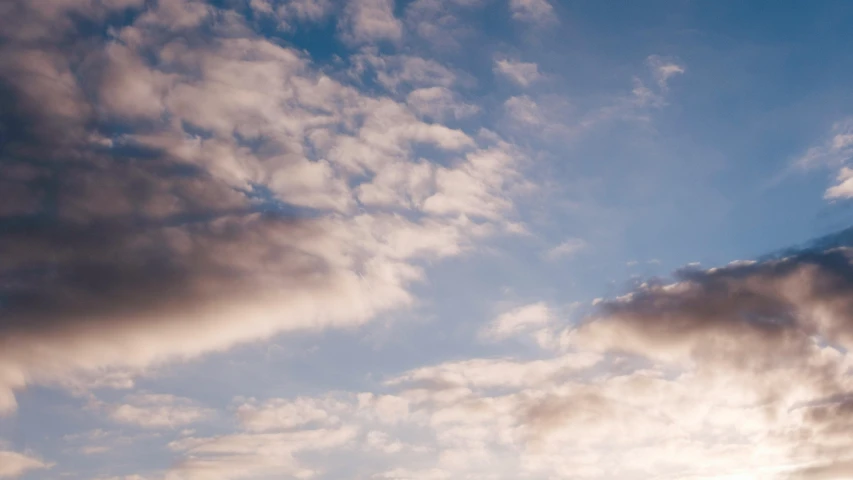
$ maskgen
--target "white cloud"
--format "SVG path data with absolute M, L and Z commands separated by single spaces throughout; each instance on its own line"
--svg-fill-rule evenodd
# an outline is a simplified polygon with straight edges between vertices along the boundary
M 657 55 L 652 55 L 647 58 L 647 63 L 652 72 L 652 74 L 661 90 L 666 90 L 668 87 L 668 83 L 669 79 L 676 75 L 684 74 L 686 70 L 684 66 L 672 61 Z
M 508 79 L 520 86 L 525 87 L 529 86 L 541 78 L 537 64 L 510 60 L 505 59 L 495 61 L 494 71 L 504 76 Z
M 380 40 L 399 41 L 403 35 L 403 26 L 401 21 L 394 16 L 394 0 L 353 0 L 347 2 L 339 26 L 343 40 L 355 44 L 373 43 Z
M 846 167 L 842 167 L 836 178 L 838 184 L 826 190 L 825 194 L 825 198 L 830 199 L 849 198 L 853 197 L 853 168 Z
M 822 144 L 808 149 L 805 153 L 795 160 L 789 169 L 779 174 L 771 181 L 774 183 L 790 172 L 794 168 L 802 170 L 820 167 L 838 169 L 836 176 L 837 184 L 828 188 L 824 194 L 824 198 L 831 200 L 850 198 L 853 194 L 853 171 L 847 165 L 853 156 L 853 119 L 844 119 L 833 124 L 831 130 Z
M 417 367 L 389 378 L 376 392 L 334 393 L 295 400 L 249 401 L 253 412 L 275 412 L 285 405 L 284 424 L 271 417 L 276 433 L 237 433 L 214 437 L 189 437 L 171 443 L 169 448 L 185 457 L 166 475 L 168 479 L 250 478 L 267 475 L 321 475 L 325 459 L 334 458 L 337 466 L 359 465 L 367 478 L 562 478 L 569 475 L 592 480 L 619 478 L 748 478 L 771 480 L 842 477 L 849 470 L 850 430 L 853 424 L 850 402 L 853 335 L 849 323 L 851 278 L 838 267 L 850 264 L 849 251 L 807 252 L 782 260 L 734 264 L 712 270 L 698 270 L 685 281 L 669 285 L 645 285 L 625 296 L 598 302 L 598 314 L 551 336 L 562 350 L 533 352 L 534 358 L 468 358 Z M 552 314 L 539 302 L 508 311 L 495 326 L 537 328 L 548 323 Z M 375 463 L 367 463 L 363 456 L 350 456 L 352 445 L 360 445 L 359 455 L 377 455 Z
M 43 461 L 33 457 L 16 452 L 10 451 L 4 451 L 0 450 L 0 478 L 15 478 L 20 476 L 29 471 L 49 468 L 52 466 Z
M 543 113 L 539 105 L 526 94 L 521 96 L 515 96 L 511 97 L 504 102 L 504 107 L 509 117 L 512 121 L 525 126 L 536 126 L 545 124 L 547 122 Z
M 588 244 L 584 240 L 577 238 L 571 238 L 562 242 L 558 245 L 548 250 L 545 256 L 549 259 L 554 260 L 567 257 L 571 257 L 587 248 Z
M 539 302 L 517 307 L 500 314 L 486 327 L 480 333 L 486 338 L 498 340 L 508 338 L 523 333 L 528 332 L 532 329 L 546 326 L 555 319 L 555 315 L 545 302 Z
M 853 155 L 853 120 L 849 119 L 844 119 L 833 124 L 827 139 L 823 143 L 822 145 L 813 147 L 795 161 L 795 165 L 804 168 L 810 168 L 819 166 L 838 167 L 847 162 Z
M 260 405 L 252 403 L 244 403 L 237 408 L 237 415 L 243 428 L 252 432 L 264 432 L 294 428 L 310 424 L 319 424 L 324 425 L 337 423 L 338 419 L 334 413 L 347 409 L 345 405 L 332 399 L 297 398 L 293 400 L 279 399 L 272 399 Z
M 146 428 L 173 428 L 195 423 L 210 418 L 214 415 L 214 411 L 201 406 L 189 399 L 166 394 L 135 394 L 125 398 L 124 403 L 106 406 L 110 418 L 114 421 Z
M 403 468 L 398 468 L 375 475 L 371 478 L 389 480 L 443 480 L 452 478 L 452 475 L 446 471 L 439 469 L 432 469 L 414 470 Z
M 50 53 L 64 48 L 62 39 L 46 51 L 21 50 L 0 59 L 0 76 L 25 99 L 42 99 L 21 105 L 40 160 L 48 170 L 57 166 L 52 159 L 73 155 L 79 160 L 61 176 L 60 209 L 50 228 L 17 232 L 0 238 L 4 269 L 50 262 L 56 277 L 28 276 L 10 300 L 30 305 L 2 327 L 13 329 L 17 343 L 0 351 L 0 411 L 16 408 L 15 391 L 32 384 L 57 384 L 76 389 L 132 386 L 134 376 L 152 367 L 288 332 L 361 325 L 383 312 L 412 305 L 411 283 L 424 280 L 423 262 L 461 254 L 486 235 L 506 231 L 513 222 L 513 188 L 523 181 L 518 171 L 524 156 L 493 134 L 474 138 L 462 130 L 420 120 L 413 108 L 386 97 L 365 94 L 321 71 L 301 52 L 261 39 L 227 12 L 191 1 L 170 0 L 147 6 L 134 23 L 114 32 L 119 41 L 73 46 L 91 50 L 92 67 L 73 72 L 67 56 Z M 407 56 L 383 57 L 373 54 L 379 76 L 388 87 L 446 87 L 456 81 L 453 72 L 435 62 Z M 277 213 L 248 213 L 260 200 L 248 192 L 261 192 L 267 202 L 310 210 L 313 214 L 299 218 Z M 89 130 L 95 115 L 121 119 L 130 131 L 107 139 Z M 124 162 L 108 145 L 163 153 L 150 162 Z M 131 422 L 141 422 L 150 409 L 129 402 L 114 415 Z M 163 425 L 190 422 L 189 411 L 162 405 Z M 223 36 L 200 25 L 212 12 L 232 22 Z M 434 146 L 453 161 L 439 163 L 413 154 L 418 145 Z M 348 5 L 352 27 L 364 13 L 380 4 Z M 170 29 L 207 37 L 204 45 L 163 33 Z M 64 16 L 26 10 L 43 22 L 63 22 Z M 51 81 L 23 81 L 17 73 L 32 70 Z M 13 180 L 20 168 L 0 171 L 1 182 Z M 72 280 L 85 272 L 103 272 L 84 282 Z M 198 175 L 174 175 L 175 167 L 197 171 Z M 144 220 L 141 227 L 128 228 L 130 218 Z M 136 128 L 140 118 L 157 128 Z M 127 89 L 131 103 L 115 93 Z M 52 42 L 49 27 L 38 32 Z M 30 329 L 37 317 L 45 329 Z M 469 106 L 455 104 L 456 112 L 465 113 Z M 157 63 L 147 58 L 148 52 L 157 52 Z M 410 98 L 422 101 L 428 89 Z M 454 98 L 442 89 L 436 98 Z M 181 219 L 198 217 L 206 220 L 188 223 Z
M 509 0 L 509 7 L 513 19 L 541 26 L 556 23 L 557 19 L 552 6 L 547 0 Z

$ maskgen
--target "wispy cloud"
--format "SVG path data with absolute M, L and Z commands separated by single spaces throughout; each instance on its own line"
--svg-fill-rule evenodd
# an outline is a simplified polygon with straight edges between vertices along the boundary
M 765 183 L 765 188 L 776 186 L 789 175 L 817 168 L 824 168 L 837 169 L 836 180 L 837 184 L 825 190 L 824 198 L 831 200 L 850 198 L 853 193 L 853 185 L 850 181 L 851 175 L 850 169 L 847 165 L 853 156 L 853 119 L 844 119 L 834 123 L 824 141 L 820 144 L 809 148 L 786 168 Z
M 588 248 L 587 242 L 579 238 L 570 238 L 553 247 L 547 251 L 545 255 L 547 259 L 554 260 L 571 257 Z
M 489 323 L 481 332 L 481 336 L 488 339 L 499 340 L 503 339 L 526 332 L 532 329 L 539 328 L 546 326 L 555 319 L 555 313 L 543 302 L 539 302 L 517 307 L 502 313 Z

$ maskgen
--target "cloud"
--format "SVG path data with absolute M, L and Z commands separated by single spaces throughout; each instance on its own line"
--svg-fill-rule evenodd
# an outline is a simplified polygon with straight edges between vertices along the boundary
M 853 120 L 849 119 L 843 119 L 833 124 L 828 136 L 822 145 L 809 148 L 807 152 L 795 160 L 794 165 L 801 168 L 811 168 L 819 166 L 834 167 L 839 167 L 848 161 L 853 155 Z
M 390 91 L 396 92 L 403 87 L 450 87 L 458 80 L 455 73 L 443 65 L 435 61 L 415 56 L 405 55 L 381 55 L 371 52 L 352 55 L 351 60 L 354 65 L 354 74 L 363 75 L 369 71 L 374 72 L 376 81 Z
M 521 388 L 545 386 L 559 379 L 598 364 L 602 357 L 594 353 L 569 353 L 553 358 L 540 360 L 522 361 L 510 358 L 500 359 L 472 359 L 419 368 L 405 373 L 388 381 L 389 385 L 402 385 L 415 388 L 404 391 L 403 396 L 416 404 L 428 399 L 441 401 L 441 392 L 457 391 L 467 398 L 473 392 L 469 389 L 483 390 L 498 390 L 509 388 Z
M 475 36 L 476 32 L 463 20 L 465 15 L 487 4 L 489 0 L 416 0 L 406 5 L 405 18 L 408 30 L 429 42 L 431 46 L 450 50 L 458 48 L 465 41 Z
M 805 250 L 785 258 L 735 263 L 718 269 L 681 271 L 675 284 L 648 283 L 628 295 L 599 303 L 599 314 L 555 334 L 570 353 L 538 360 L 471 359 L 412 370 L 390 381 L 410 401 L 413 419 L 427 413 L 439 450 L 436 467 L 452 476 L 495 471 L 513 475 L 560 475 L 566 471 L 585 478 L 644 478 L 654 474 L 667 478 L 715 478 L 732 474 L 753 478 L 783 479 L 800 470 L 802 478 L 842 478 L 850 441 L 841 436 L 850 422 L 851 360 L 847 353 L 853 339 L 850 323 L 851 253 L 846 249 Z
M 333 11 L 335 6 L 331 0 L 250 0 L 249 4 L 251 9 L 257 14 L 271 16 L 277 20 L 279 28 L 283 30 L 289 31 L 294 29 L 298 23 L 317 23 L 328 17 Z
M 377 466 L 373 478 L 545 477 L 570 475 L 591 479 L 620 478 L 709 478 L 732 477 L 780 480 L 790 478 L 842 478 L 849 467 L 849 429 L 853 422 L 850 405 L 850 324 L 851 253 L 844 248 L 802 250 L 788 256 L 752 262 L 737 262 L 715 269 L 678 271 L 675 284 L 649 282 L 627 295 L 598 303 L 598 313 L 577 325 L 566 325 L 563 331 L 550 330 L 555 342 L 565 340 L 559 349 L 541 351 L 537 358 L 469 358 L 418 367 L 387 379 L 382 389 L 391 393 L 368 392 L 320 397 L 269 401 L 258 405 L 310 405 L 310 422 L 289 422 L 280 428 L 329 429 L 338 424 L 357 429 L 367 451 L 382 453 L 388 461 Z M 536 328 L 552 321 L 544 304 L 536 303 L 505 312 L 491 326 Z M 430 435 L 417 437 L 423 450 L 414 451 L 401 439 L 426 430 Z M 341 456 L 340 446 L 331 445 L 326 453 Z
M 836 176 L 836 184 L 828 188 L 823 195 L 826 200 L 839 200 L 853 197 L 853 169 L 847 166 L 851 157 L 853 157 L 853 120 L 845 119 L 834 123 L 822 145 L 814 146 L 809 149 L 792 163 L 791 167 L 777 175 L 771 182 L 775 183 L 791 172 L 793 168 L 801 170 L 805 170 L 818 167 L 838 169 Z
M 480 110 L 477 106 L 462 101 L 448 89 L 444 87 L 428 87 L 414 90 L 407 95 L 407 104 L 412 110 L 425 117 L 439 121 L 450 118 L 457 119 L 465 118 L 475 114 Z
M 423 263 L 467 252 L 478 239 L 504 230 L 513 213 L 512 188 L 520 181 L 521 153 L 495 135 L 477 135 L 418 119 L 420 113 L 390 98 L 367 94 L 326 74 L 303 53 L 262 39 L 240 18 L 206 4 L 185 0 L 125 4 L 138 10 L 131 23 L 112 25 L 106 2 L 71 1 L 36 9 L 26 2 L 16 2 L 15 16 L 32 28 L 5 28 L 0 66 L 2 127 L 9 135 L 2 148 L 0 178 L 2 202 L 0 249 L 0 335 L 15 339 L 0 349 L 0 411 L 16 408 L 15 391 L 32 384 L 53 384 L 75 389 L 132 386 L 133 376 L 157 366 L 286 332 L 361 325 L 383 312 L 412 305 L 411 284 L 424 279 Z M 388 86 L 454 81 L 448 70 L 427 60 L 373 54 L 377 62 L 395 66 L 385 70 Z M 66 21 L 69 10 L 114 32 L 109 38 L 91 38 Z M 440 150 L 441 164 L 413 153 L 422 145 Z M 129 401 L 122 418 L 138 418 L 144 408 Z M 187 420 L 178 411 L 163 411 L 166 418 Z M 368 7 L 352 4 L 352 16 Z
M 272 399 L 260 405 L 251 402 L 240 405 L 237 409 L 237 415 L 244 429 L 254 432 L 263 432 L 300 427 L 309 424 L 333 424 L 339 422 L 334 413 L 346 409 L 345 405 L 333 399 L 298 398 L 294 400 L 280 399 Z
M 838 170 L 835 176 L 836 184 L 828 188 L 824 193 L 824 198 L 831 201 L 849 198 L 852 196 L 853 186 L 850 182 L 851 170 L 847 165 L 853 154 L 853 120 L 847 118 L 836 122 L 832 126 L 829 133 L 821 144 L 808 148 L 805 153 L 796 158 L 789 166 L 770 179 L 766 185 L 771 186 L 775 185 L 794 172 L 801 172 L 820 167 Z
M 842 167 L 836 178 L 838 184 L 827 189 L 823 198 L 830 199 L 849 198 L 853 197 L 853 169 L 846 167 Z
M 502 75 L 519 86 L 525 87 L 529 86 L 541 78 L 537 63 L 528 63 L 503 59 L 495 61 L 494 72 Z
M 302 452 L 318 452 L 342 446 L 355 438 L 357 431 L 349 426 L 336 429 L 323 429 L 276 433 L 250 434 L 236 434 L 205 438 L 189 437 L 170 442 L 169 447 L 174 451 L 187 456 L 166 474 L 165 480 L 206 480 L 256 478 L 266 476 L 291 476 L 299 478 L 314 476 L 318 471 L 302 466 L 293 456 Z
M 557 23 L 557 18 L 553 10 L 553 6 L 546 0 L 509 0 L 509 7 L 513 19 L 527 23 L 539 25 L 547 25 Z
M 638 124 L 647 124 L 653 111 L 667 106 L 668 79 L 678 73 L 678 69 L 686 71 L 685 67 L 671 62 L 666 63 L 657 56 L 653 55 L 649 57 L 655 61 L 647 62 L 654 84 L 650 85 L 639 76 L 633 76 L 633 88 L 625 93 L 609 95 L 601 104 L 580 111 L 578 107 L 586 101 L 576 101 L 563 95 L 516 95 L 505 100 L 503 105 L 506 116 L 506 125 L 510 131 L 536 136 L 543 139 L 561 142 L 572 141 L 596 129 L 603 128 L 617 122 L 630 122 Z
M 570 257 L 575 255 L 588 247 L 587 243 L 583 240 L 578 238 L 571 238 L 552 248 L 545 254 L 548 259 L 555 260 L 561 258 Z
M 788 478 L 791 480 L 840 480 L 848 478 L 853 474 L 853 459 L 846 459 L 835 462 L 825 463 L 808 467 L 797 471 Z
M 166 394 L 135 394 L 125 398 L 124 403 L 104 406 L 108 411 L 110 418 L 116 422 L 133 425 L 145 428 L 175 428 L 204 420 L 214 416 L 214 411 L 201 406 L 189 399 Z
M 544 301 L 516 307 L 499 315 L 480 333 L 487 338 L 496 339 L 504 339 L 528 331 L 533 328 L 547 326 L 554 318 L 554 314 Z
M 375 475 L 371 478 L 391 480 L 443 480 L 451 478 L 451 474 L 445 471 L 438 469 L 412 470 L 403 468 L 399 468 L 390 471 Z
M 509 117 L 512 121 L 525 126 L 535 126 L 545 124 L 546 120 L 544 114 L 541 110 L 540 106 L 532 99 L 526 95 L 516 96 L 511 97 L 504 102 L 504 107 Z
M 657 55 L 650 55 L 647 59 L 647 63 L 652 72 L 652 74 L 661 90 L 667 90 L 669 79 L 676 75 L 680 75 L 684 74 L 686 70 L 684 66 L 672 61 Z
M 509 478 L 574 476 L 591 480 L 615 478 L 758 478 L 770 480 L 843 477 L 849 470 L 853 405 L 851 300 L 853 285 L 853 253 L 844 244 L 850 232 L 842 232 L 804 248 L 750 262 L 741 261 L 706 270 L 693 268 L 677 271 L 673 283 L 650 280 L 623 296 L 598 302 L 596 313 L 576 324 L 558 323 L 545 303 L 533 303 L 506 311 L 489 326 L 503 336 L 532 327 L 551 337 L 550 347 L 518 357 L 471 357 L 424 365 L 393 375 L 371 392 L 329 392 L 313 397 L 245 401 L 236 414 L 246 432 L 213 437 L 190 437 L 172 442 L 169 448 L 184 457 L 165 478 L 211 479 L 214 467 L 221 478 L 321 474 L 311 461 L 335 457 L 338 466 L 365 465 L 364 456 L 353 459 L 346 455 L 354 445 L 362 445 L 363 454 L 383 455 L 365 474 L 374 478 Z
M 394 16 L 394 0 L 354 0 L 347 3 L 339 24 L 339 29 L 344 40 L 353 44 L 368 44 L 383 40 L 395 42 L 400 40 L 403 35 L 403 26 L 401 21 Z
M 52 466 L 36 458 L 19 453 L 10 451 L 4 451 L 0 450 L 0 478 L 15 478 L 29 471 L 49 468 Z

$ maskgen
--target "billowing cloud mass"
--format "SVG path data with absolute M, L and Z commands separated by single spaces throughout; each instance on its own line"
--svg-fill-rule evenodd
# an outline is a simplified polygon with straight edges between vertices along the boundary
M 411 304 L 408 286 L 424 277 L 419 261 L 460 254 L 476 239 L 503 229 L 504 215 L 512 213 L 510 190 L 522 155 L 494 134 L 473 134 L 418 118 L 425 113 L 386 97 L 369 96 L 319 71 L 303 53 L 259 37 L 239 17 L 192 0 L 165 0 L 158 3 L 69 1 L 42 8 L 20 0 L 5 7 L 1 66 L 4 141 L 2 153 L 3 211 L 0 245 L 1 300 L 0 410 L 15 410 L 14 391 L 34 382 L 64 382 L 75 372 L 105 375 L 196 355 L 291 330 L 362 324 L 378 313 Z M 450 86 L 449 71 L 420 58 L 370 64 L 389 89 L 406 82 L 429 88 Z M 348 34 L 354 39 L 397 34 L 365 11 L 390 8 L 390 3 L 362 2 L 348 5 Z M 131 15 L 133 22 L 113 28 L 109 37 L 87 36 L 75 21 L 108 23 Z M 431 146 L 454 160 L 441 166 L 413 156 L 413 148 Z M 142 413 L 127 405 L 112 416 L 133 423 Z M 310 18 L 314 7 L 293 3 L 283 7 Z M 165 423 L 185 423 L 187 416 L 163 411 Z

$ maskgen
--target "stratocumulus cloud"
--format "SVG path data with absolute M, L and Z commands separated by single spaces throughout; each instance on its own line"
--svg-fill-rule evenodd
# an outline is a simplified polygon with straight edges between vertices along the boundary
M 322 424 L 356 425 L 377 445 L 403 462 L 375 478 L 449 478 L 490 475 L 500 478 L 571 474 L 584 478 L 644 478 L 652 474 L 675 478 L 842 478 L 849 468 L 850 380 L 850 305 L 853 273 L 848 247 L 795 251 L 787 256 L 705 270 L 693 269 L 676 272 L 676 283 L 648 282 L 627 295 L 598 303 L 598 311 L 576 325 L 561 326 L 545 304 L 522 305 L 499 316 L 490 328 L 494 333 L 523 324 L 549 328 L 530 333 L 551 336 L 551 344 L 537 359 L 503 358 L 473 358 L 418 368 L 387 380 L 391 395 L 351 393 L 335 398 L 280 400 L 240 407 L 249 430 L 265 430 L 299 424 L 321 428 Z M 418 457 L 433 469 L 411 470 L 405 462 L 417 449 L 406 439 L 425 429 L 432 432 L 431 446 Z
M 599 303 L 596 311 L 578 324 L 566 324 L 544 303 L 521 306 L 501 314 L 489 327 L 494 341 L 507 340 L 506 332 L 552 337 L 536 358 L 471 358 L 416 368 L 387 379 L 382 393 L 337 391 L 320 396 L 247 401 L 236 409 L 244 433 L 225 437 L 187 438 L 170 445 L 177 452 L 185 452 L 189 459 L 172 470 L 172 474 L 204 479 L 199 458 L 222 469 L 237 461 L 253 465 L 252 472 L 298 472 L 306 466 L 281 462 L 277 453 L 319 449 L 331 457 L 353 448 L 388 457 L 391 465 L 373 478 L 457 478 L 461 476 L 507 478 L 570 474 L 583 478 L 645 478 L 653 474 L 669 478 L 716 478 L 728 476 L 774 479 L 843 478 L 849 470 L 851 361 L 847 353 L 851 345 L 850 297 L 853 292 L 853 269 L 848 246 L 799 250 L 756 262 L 737 262 L 721 268 L 678 270 L 675 283 L 648 282 L 626 295 Z M 521 326 L 541 328 L 532 333 Z
M 260 38 L 238 20 L 202 2 L 170 0 L 151 5 L 140 2 L 53 2 L 48 9 L 18 0 L 6 7 L 2 66 L 4 131 L 15 133 L 3 141 L 3 181 L 16 186 L 4 191 L 2 251 L 3 347 L 0 356 L 0 406 L 7 412 L 15 408 L 13 391 L 32 382 L 59 382 L 76 371 L 101 371 L 120 367 L 141 368 L 173 358 L 184 358 L 288 330 L 354 325 L 412 301 L 406 287 L 423 277 L 418 261 L 461 253 L 471 241 L 500 228 L 500 216 L 512 209 L 507 192 L 520 156 L 499 139 L 476 140 L 461 130 L 422 121 L 405 105 L 388 98 L 366 96 L 318 71 L 302 53 Z M 393 28 L 364 18 L 373 9 L 387 9 L 383 2 L 363 2 L 348 9 L 344 35 L 355 40 L 379 35 L 393 37 Z M 87 37 L 74 19 L 100 23 L 130 13 L 137 19 L 108 38 Z M 407 58 L 392 88 L 401 81 L 448 85 L 435 76 L 423 76 L 425 61 Z M 454 166 L 441 166 L 413 159 L 411 149 L 428 144 L 458 158 Z M 452 183 L 477 178 L 467 192 L 453 189 Z M 303 18 L 321 18 L 320 11 L 305 10 Z
M 759 258 L 761 253 L 849 225 L 845 201 L 853 196 L 853 138 L 847 96 L 849 33 L 840 31 L 850 7 L 829 1 L 804 13 L 780 6 L 754 11 L 717 5 L 561 3 L 544 0 L 8 0 L 0 3 L 0 478 L 123 480 L 387 479 L 792 480 L 847 479 L 853 471 L 853 318 L 853 229 Z M 774 192 L 752 184 L 782 164 L 802 177 L 777 179 Z M 779 42 L 779 30 L 798 42 Z

